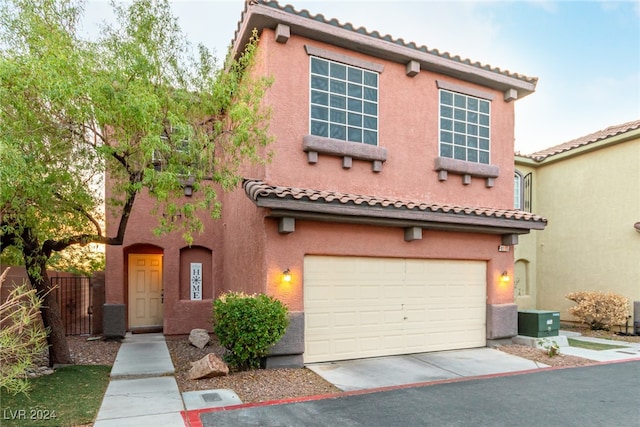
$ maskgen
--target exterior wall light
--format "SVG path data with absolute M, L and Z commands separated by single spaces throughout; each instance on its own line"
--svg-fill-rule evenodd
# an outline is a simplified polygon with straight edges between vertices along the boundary
M 506 282 L 505 283 L 510 281 L 510 277 L 507 271 L 506 270 L 502 272 L 500 279 L 502 282 Z
M 637 221 L 634 225 L 635 230 L 640 233 L 640 220 L 638 223 Z
M 290 283 L 292 278 L 291 275 L 290 269 L 288 267 L 287 269 L 283 271 L 283 277 L 282 275 L 283 282 L 288 283 Z

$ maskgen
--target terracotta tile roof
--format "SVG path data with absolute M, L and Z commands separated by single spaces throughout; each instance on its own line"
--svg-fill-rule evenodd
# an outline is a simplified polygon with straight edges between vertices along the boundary
M 618 135 L 626 133 L 640 128 L 640 120 L 636 120 L 618 125 L 611 126 L 599 131 L 583 136 L 561 144 L 542 150 L 529 154 L 521 155 L 525 157 L 531 158 L 537 161 L 541 161 L 548 157 L 590 144 Z
M 360 195 L 330 191 L 268 185 L 262 180 L 246 179 L 243 184 L 247 196 L 256 203 L 259 198 L 285 199 L 324 203 L 325 204 L 351 205 L 365 207 L 373 207 L 450 214 L 462 216 L 483 217 L 515 220 L 545 224 L 547 220 L 539 215 L 519 210 L 510 210 L 490 208 L 462 206 L 428 203 L 428 202 L 400 200 L 376 196 Z
M 351 22 L 341 23 L 337 18 L 328 19 L 322 14 L 313 14 L 306 9 L 298 10 L 293 6 L 288 4 L 283 6 L 277 1 L 273 0 L 250 0 L 245 3 L 245 9 L 235 35 L 237 39 L 241 23 L 247 10 L 250 5 L 258 4 L 275 9 L 304 18 L 319 22 L 374 38 L 380 40 L 389 42 L 396 45 L 412 49 L 441 58 L 465 64 L 474 67 L 527 82 L 535 85 L 539 79 L 536 77 L 530 77 L 517 73 L 495 67 L 455 55 L 448 52 L 441 52 L 437 49 L 431 49 L 424 45 L 418 45 L 414 42 L 407 42 L 401 38 L 394 38 L 390 35 L 383 35 L 376 31 L 370 31 L 363 27 L 356 28 Z

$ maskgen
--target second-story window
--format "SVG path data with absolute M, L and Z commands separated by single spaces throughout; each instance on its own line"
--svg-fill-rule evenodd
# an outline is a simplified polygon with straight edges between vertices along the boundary
M 487 100 L 446 90 L 440 88 L 440 117 L 439 146 L 440 156 L 460 160 L 484 164 L 490 164 L 490 102 Z
M 352 142 L 378 145 L 378 73 L 352 66 L 311 56 L 310 92 L 310 133 L 317 136 L 326 137 Z

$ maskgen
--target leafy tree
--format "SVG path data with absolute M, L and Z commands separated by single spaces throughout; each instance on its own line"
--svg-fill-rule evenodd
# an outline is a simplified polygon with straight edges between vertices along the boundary
M 71 363 L 59 311 L 46 271 L 47 264 L 55 254 L 72 246 L 96 243 L 121 246 L 136 197 L 143 192 L 156 200 L 157 233 L 180 230 L 188 243 L 203 227 L 199 212 L 207 212 L 216 219 L 221 213 L 216 189 L 228 190 L 240 182 L 239 167 L 244 161 L 262 161 L 268 141 L 268 110 L 261 107 L 261 99 L 272 82 L 268 78 L 254 78 L 248 73 L 254 62 L 258 37 L 254 37 L 237 60 L 229 55 L 221 68 L 210 51 L 201 45 L 194 53 L 172 14 L 167 0 L 136 0 L 123 6 L 112 3 L 118 22 L 103 26 L 96 41 L 81 37 L 78 27 L 82 14 L 82 3 L 74 0 L 5 0 L 0 8 L 0 157 L 2 185 L 0 191 L 0 250 L 10 247 L 20 253 L 31 283 L 45 302 L 41 311 L 44 323 L 49 329 L 50 363 Z M 111 196 L 107 203 L 118 225 L 112 236 L 104 234 L 104 201 L 98 189 L 104 186 L 106 174 Z M 184 186 L 191 183 L 195 197 L 184 198 Z M 170 221 L 179 215 L 180 221 Z

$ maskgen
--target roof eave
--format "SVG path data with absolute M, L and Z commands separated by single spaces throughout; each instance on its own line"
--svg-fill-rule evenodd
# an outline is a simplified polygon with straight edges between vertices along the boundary
M 345 29 L 323 22 L 290 13 L 259 4 L 247 5 L 234 40 L 233 55 L 237 57 L 249 41 L 254 27 L 260 32 L 265 28 L 275 29 L 279 23 L 288 25 L 292 34 L 367 54 L 379 58 L 403 64 L 413 61 L 419 62 L 422 69 L 440 73 L 504 92 L 514 88 L 518 94 L 518 99 L 525 97 L 535 91 L 536 83 L 520 79 L 466 63 L 439 56 Z
M 475 215 L 403 209 L 386 208 L 364 205 L 347 205 L 305 200 L 262 197 L 258 197 L 253 201 L 258 207 L 269 208 L 268 217 L 279 218 L 285 217 L 326 222 L 347 223 L 396 227 L 417 227 L 425 229 L 461 232 L 473 232 L 487 234 L 525 234 L 533 230 L 541 230 L 545 228 L 547 221 L 529 221 L 521 219 L 488 217 Z
M 558 152 L 545 155 L 540 155 L 536 157 L 535 153 L 530 156 L 539 165 L 544 165 L 564 160 L 611 146 L 640 138 L 640 128 L 639 128 L 593 141 L 586 142 L 576 147 L 568 148 Z

